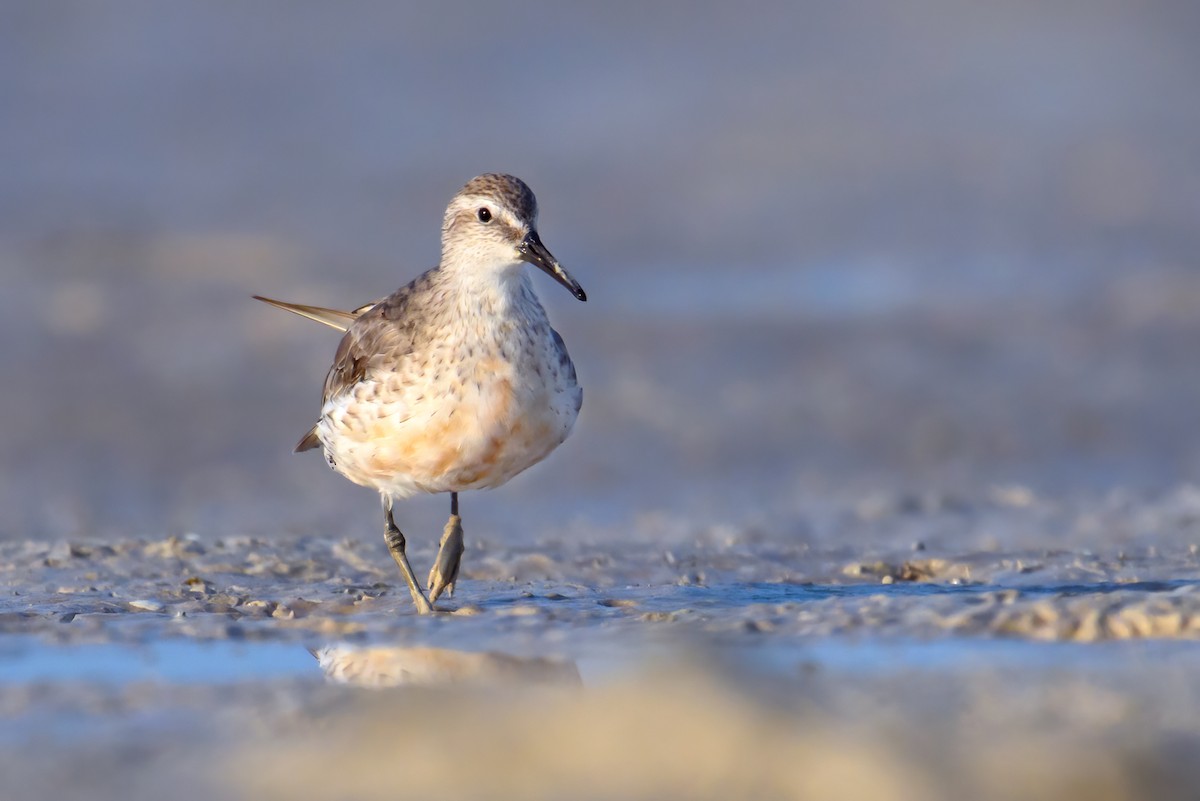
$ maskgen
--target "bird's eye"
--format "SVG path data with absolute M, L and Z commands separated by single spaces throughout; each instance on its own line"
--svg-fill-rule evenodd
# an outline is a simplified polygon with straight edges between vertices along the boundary
M 491 221 L 492 217 L 490 210 L 486 207 L 480 207 L 477 212 L 478 219 L 483 223 L 487 223 Z

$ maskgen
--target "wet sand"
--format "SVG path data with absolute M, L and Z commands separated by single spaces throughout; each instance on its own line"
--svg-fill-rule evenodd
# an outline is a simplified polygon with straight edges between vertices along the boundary
M 1072 501 L 1040 497 L 1027 488 L 1005 486 L 972 496 L 870 495 L 849 506 L 828 506 L 823 520 L 803 532 L 779 532 L 754 527 L 690 526 L 667 518 L 645 521 L 638 535 L 594 528 L 514 544 L 475 536 L 467 523 L 468 550 L 457 596 L 438 605 L 443 613 L 431 618 L 411 617 L 407 594 L 395 592 L 395 570 L 380 541 L 307 537 L 281 539 L 174 537 L 158 540 L 0 542 L 0 631 L 72 642 L 98 636 L 136 641 L 165 636 L 302 640 L 313 635 L 399 636 L 416 632 L 471 641 L 478 649 L 530 628 L 549 643 L 581 626 L 630 631 L 672 622 L 700 635 L 758 629 L 779 638 L 868 634 L 873 636 L 1004 635 L 1070 641 L 1193 636 L 1200 589 L 1200 489 L 1184 486 L 1158 495 L 1124 493 Z M 410 535 L 409 556 L 418 567 L 432 562 L 435 542 Z
M 30 788 L 26 797 L 150 798 L 170 787 L 181 798 L 409 797 L 504 798 L 800 798 L 831 795 L 880 798 L 1182 798 L 1200 776 L 1185 755 L 1200 744 L 1200 561 L 1194 488 L 1072 508 L 1010 488 L 957 504 L 875 496 L 842 510 L 838 541 L 715 528 L 649 542 L 617 535 L 511 544 L 471 540 L 458 593 L 433 618 L 416 617 L 381 544 L 319 538 L 0 543 L 0 736 L 4 774 Z M 1154 521 L 1156 534 L 1134 547 L 1088 543 L 1101 507 L 1112 530 Z M 932 533 L 957 525 L 964 548 L 913 541 L 903 548 L 880 546 L 908 530 Z M 1053 530 L 1062 548 L 1027 547 Z M 433 559 L 428 545 L 411 550 L 416 564 Z

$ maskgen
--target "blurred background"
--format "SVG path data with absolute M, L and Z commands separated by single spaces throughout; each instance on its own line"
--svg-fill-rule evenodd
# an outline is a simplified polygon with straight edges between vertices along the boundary
M 589 292 L 584 305 L 541 276 L 536 285 L 578 366 L 586 401 L 573 437 L 548 460 L 498 491 L 463 498 L 468 537 L 735 524 L 801 533 L 818 505 L 877 491 L 967 493 L 1002 483 L 1059 495 L 1168 488 L 1200 477 L 1200 372 L 1194 355 L 1200 336 L 1200 5 L 1183 2 L 890 2 L 695 4 L 176 2 L 0 4 L 0 405 L 0 537 L 157 536 L 173 533 L 379 537 L 378 507 L 371 493 L 332 475 L 319 456 L 289 453 L 318 412 L 322 380 L 337 343 L 336 333 L 253 302 L 252 294 L 347 308 L 388 293 L 437 262 L 441 213 L 454 191 L 480 171 L 510 171 L 538 193 L 543 239 Z M 408 501 L 399 517 L 411 540 L 440 532 L 445 498 Z

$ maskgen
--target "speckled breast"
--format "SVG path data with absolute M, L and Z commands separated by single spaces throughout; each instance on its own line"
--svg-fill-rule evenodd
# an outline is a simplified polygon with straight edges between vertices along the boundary
M 566 439 L 577 417 L 583 396 L 572 365 L 556 332 L 540 341 L 464 359 L 447 359 L 442 368 L 417 376 L 400 372 L 377 375 L 326 406 L 318 431 L 331 465 L 353 482 L 402 498 L 420 492 L 444 492 L 497 487 L 538 462 Z

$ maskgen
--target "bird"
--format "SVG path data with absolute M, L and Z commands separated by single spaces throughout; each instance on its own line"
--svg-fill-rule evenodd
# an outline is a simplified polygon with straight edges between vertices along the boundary
M 348 311 L 291 303 L 257 295 L 253 298 L 344 332 L 325 380 L 319 418 L 296 445 L 295 453 L 320 449 L 332 469 L 354 483 L 378 491 L 384 511 L 384 540 L 406 583 L 418 614 L 428 614 L 443 591 L 453 595 L 465 547 L 458 493 L 498 487 L 551 454 L 571 433 L 582 406 L 582 388 L 562 337 L 552 327 L 535 291 L 527 265 L 538 267 L 582 302 L 588 295 L 542 242 L 537 228 L 538 208 L 534 193 L 520 178 L 489 172 L 469 180 L 452 198 L 443 214 L 440 263 L 390 295 Z M 417 581 L 406 555 L 406 539 L 393 518 L 394 503 L 420 493 L 450 493 L 450 512 L 427 583 L 429 597 Z

